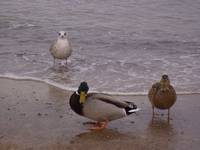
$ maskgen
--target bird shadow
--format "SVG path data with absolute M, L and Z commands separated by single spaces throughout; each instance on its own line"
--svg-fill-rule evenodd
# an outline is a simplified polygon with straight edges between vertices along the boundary
M 130 137 L 128 135 L 124 134 L 121 133 L 116 130 L 112 129 L 102 129 L 104 130 L 96 131 L 90 131 L 82 133 L 77 135 L 73 138 L 71 139 L 70 144 L 73 148 L 75 148 L 80 149 L 81 147 L 91 149 L 92 146 L 94 148 L 96 145 L 97 147 L 95 148 L 102 148 L 102 146 L 104 147 L 106 143 L 113 141 L 118 141 L 122 140 L 126 141 L 126 139 L 130 139 Z
M 81 133 L 75 136 L 75 139 L 81 139 L 79 140 L 84 139 L 84 140 L 87 139 L 96 140 L 98 139 L 105 140 L 119 138 L 121 136 L 125 136 L 125 134 L 123 134 L 118 131 L 114 129 L 110 129 L 106 128 L 107 129 L 99 130 L 90 130 L 87 132 Z

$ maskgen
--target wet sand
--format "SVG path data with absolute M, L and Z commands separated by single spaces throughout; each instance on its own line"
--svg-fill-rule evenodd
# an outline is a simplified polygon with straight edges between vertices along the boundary
M 74 150 L 81 149 L 87 149 L 95 150 L 110 149 L 147 150 L 153 150 L 157 149 L 168 150 L 182 150 L 186 149 L 199 150 L 200 142 L 200 121 L 199 117 L 200 109 L 200 94 L 184 95 L 178 95 L 178 100 L 171 110 L 171 119 L 169 125 L 167 122 L 167 111 L 157 111 L 158 115 L 152 123 L 151 108 L 146 96 L 118 96 L 119 99 L 134 101 L 142 110 L 136 114 L 109 123 L 107 129 L 100 131 L 90 131 L 83 124 L 87 119 L 77 115 L 70 109 L 68 102 L 71 92 L 62 90 L 44 83 L 33 81 L 15 80 L 0 78 L 0 150 L 41 150 L 45 149 L 52 150 L 65 150 L 70 149 Z

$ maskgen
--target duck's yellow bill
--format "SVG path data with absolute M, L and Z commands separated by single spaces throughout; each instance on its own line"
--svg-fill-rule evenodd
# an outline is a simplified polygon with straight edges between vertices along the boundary
M 86 93 L 84 92 L 80 92 L 80 102 L 81 104 L 85 102 L 86 97 Z

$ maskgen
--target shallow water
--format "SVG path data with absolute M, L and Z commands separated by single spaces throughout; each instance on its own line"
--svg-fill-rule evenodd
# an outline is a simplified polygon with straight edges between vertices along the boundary
M 188 0 L 126 0 L 122 1 L 118 0 L 101 1 L 95 0 L 57 0 L 59 1 L 47 0 L 40 1 L 10 0 L 11 1 L 1 0 L 0 5 L 0 75 L 5 77 L 34 79 L 44 81 L 66 89 L 75 90 L 79 84 L 83 80 L 88 82 L 92 91 L 104 91 L 112 93 L 131 94 L 141 93 L 146 93 L 153 83 L 159 80 L 162 74 L 168 74 L 171 80 L 171 82 L 179 93 L 183 93 L 200 92 L 200 15 L 200 1 L 196 0 L 186 1 Z M 73 53 L 67 67 L 63 67 L 58 64 L 53 68 L 53 60 L 49 52 L 50 43 L 57 38 L 57 31 L 62 30 L 67 31 L 73 47 Z

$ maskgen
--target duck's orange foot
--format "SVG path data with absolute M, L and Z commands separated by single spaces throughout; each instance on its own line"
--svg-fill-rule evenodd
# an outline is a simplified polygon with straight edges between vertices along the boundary
M 95 122 L 89 121 L 88 122 L 84 122 L 83 125 L 95 125 L 99 122 Z
M 101 130 L 105 129 L 108 123 L 107 119 L 106 121 L 102 122 L 97 122 L 94 126 L 89 129 L 91 130 Z

